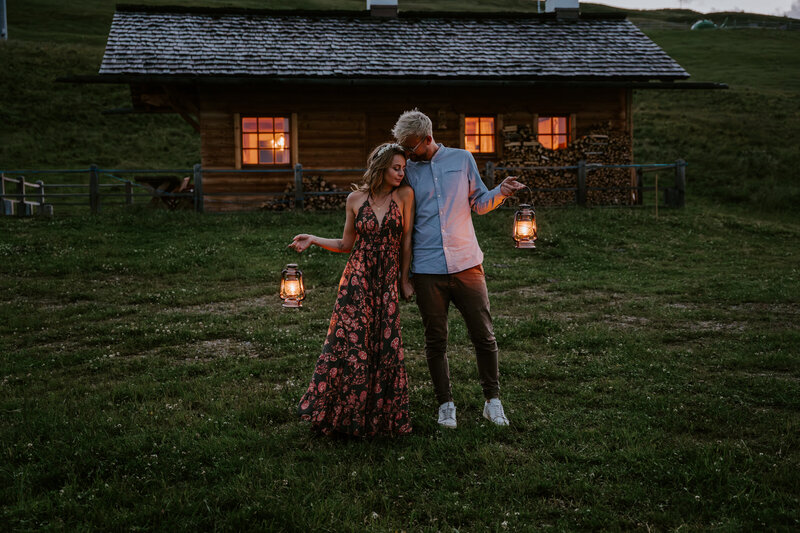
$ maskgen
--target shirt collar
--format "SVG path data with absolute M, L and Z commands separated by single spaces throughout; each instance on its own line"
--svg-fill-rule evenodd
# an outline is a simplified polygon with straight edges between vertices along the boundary
M 436 161 L 442 157 L 441 155 L 443 151 L 447 149 L 442 143 L 437 143 L 438 149 L 432 158 L 430 160 L 418 161 L 413 163 L 418 164 L 429 164 L 434 161 Z

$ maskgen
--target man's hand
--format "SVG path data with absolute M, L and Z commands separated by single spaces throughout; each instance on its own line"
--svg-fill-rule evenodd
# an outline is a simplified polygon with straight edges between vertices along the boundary
M 509 176 L 504 179 L 500 186 L 500 190 L 502 195 L 506 197 L 511 196 L 521 189 L 527 187 L 522 183 L 518 182 L 516 176 Z
M 410 301 L 414 295 L 415 291 L 413 285 L 409 280 L 405 280 L 400 282 L 400 287 L 401 295 L 405 301 Z

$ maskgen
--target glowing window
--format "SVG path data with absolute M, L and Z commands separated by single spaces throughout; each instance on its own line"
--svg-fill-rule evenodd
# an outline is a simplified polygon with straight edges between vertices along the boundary
M 566 148 L 571 139 L 569 137 L 569 117 L 563 116 L 552 116 L 548 117 L 539 117 L 538 122 L 538 142 L 544 147 L 550 149 L 561 149 Z
M 465 117 L 465 138 L 464 143 L 465 149 L 473 153 L 495 153 L 495 121 L 494 117 Z
M 290 121 L 288 117 L 251 117 L 242 117 L 241 121 L 242 143 L 242 165 L 277 165 L 290 164 Z

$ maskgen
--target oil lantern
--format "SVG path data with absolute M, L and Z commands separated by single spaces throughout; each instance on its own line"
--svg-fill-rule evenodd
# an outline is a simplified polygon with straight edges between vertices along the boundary
M 304 298 L 305 294 L 302 271 L 299 269 L 297 264 L 287 264 L 281 274 L 280 293 L 280 297 L 283 301 L 283 307 L 297 308 L 302 306 L 301 302 Z
M 516 248 L 535 248 L 535 242 L 537 238 L 537 227 L 534 209 L 531 205 L 525 204 L 520 204 L 519 209 L 515 215 L 513 237 L 516 243 Z

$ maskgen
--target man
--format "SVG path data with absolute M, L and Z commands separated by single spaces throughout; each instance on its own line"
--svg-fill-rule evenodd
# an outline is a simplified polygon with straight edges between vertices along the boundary
M 484 214 L 498 207 L 508 197 L 525 186 L 510 176 L 490 192 L 483 183 L 472 154 L 465 150 L 449 148 L 435 142 L 432 135 L 432 122 L 425 114 L 415 109 L 401 114 L 392 132 L 410 160 L 406 169 L 406 176 L 415 194 L 415 220 L 413 234 L 412 284 L 409 279 L 401 279 L 401 292 L 407 300 L 415 293 L 424 325 L 426 357 L 439 407 L 438 423 L 445 428 L 456 428 L 456 409 L 452 397 L 448 362 L 446 354 L 448 331 L 448 310 L 451 301 L 457 307 L 464 319 L 476 353 L 480 381 L 485 399 L 483 416 L 498 426 L 509 425 L 499 398 L 498 349 L 492 326 L 488 296 L 482 264 L 483 255 L 478 244 L 471 218 L 471 211 Z

